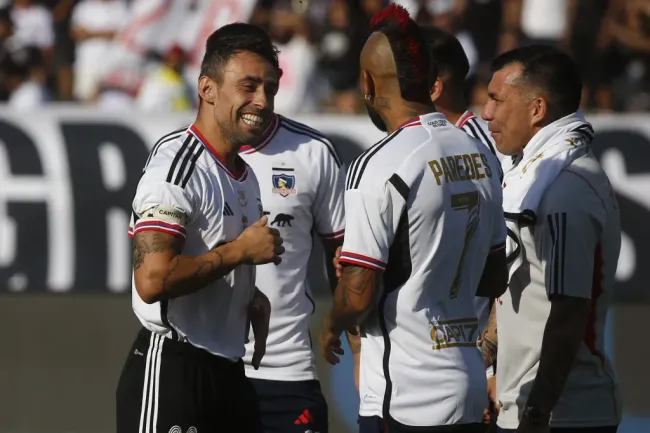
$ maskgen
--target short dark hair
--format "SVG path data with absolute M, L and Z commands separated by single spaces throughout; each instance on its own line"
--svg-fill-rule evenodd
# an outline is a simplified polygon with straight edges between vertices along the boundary
M 445 77 L 453 88 L 462 92 L 465 80 L 470 68 L 469 62 L 463 47 L 455 36 L 435 26 L 422 27 L 422 33 L 426 41 L 431 62 L 436 67 L 438 75 Z
M 425 50 L 425 42 L 420 28 L 403 7 L 396 4 L 391 4 L 378 12 L 372 17 L 370 31 L 383 33 L 388 39 L 396 65 L 399 85 L 402 98 L 408 101 L 430 103 L 430 91 L 438 73 L 433 69 Z
M 221 70 L 231 57 L 241 52 L 248 51 L 256 54 L 268 61 L 275 69 L 279 69 L 278 50 L 273 43 L 268 33 L 260 27 L 251 24 L 238 22 L 223 26 L 212 33 L 207 40 L 205 54 L 202 61 L 200 75 L 204 75 L 216 80 L 220 78 Z
M 492 61 L 492 73 L 512 64 L 519 64 L 522 68 L 520 79 L 523 83 L 527 83 L 538 87 L 545 92 L 548 100 L 550 114 L 555 120 L 575 112 L 579 109 L 582 92 L 582 79 L 576 62 L 567 54 L 551 46 L 539 45 L 530 45 L 505 52 Z

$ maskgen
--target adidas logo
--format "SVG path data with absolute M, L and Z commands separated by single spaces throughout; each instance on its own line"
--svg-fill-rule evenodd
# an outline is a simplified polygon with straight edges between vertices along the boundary
M 299 425 L 306 424 L 314 423 L 314 419 L 309 410 L 310 409 L 305 409 L 302 413 L 294 422 L 295 425 Z
M 234 216 L 234 213 L 228 203 L 226 202 L 224 205 L 223 214 L 226 216 Z

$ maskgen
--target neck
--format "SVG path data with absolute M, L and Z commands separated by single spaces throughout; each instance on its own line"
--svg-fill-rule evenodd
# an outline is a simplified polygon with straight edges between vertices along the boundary
M 436 102 L 436 107 L 438 111 L 445 115 L 445 116 L 451 123 L 456 124 L 461 117 L 466 111 L 465 99 L 462 93 L 451 90 L 442 93 Z
M 441 112 L 446 117 L 448 121 L 455 125 L 461 117 L 464 114 L 465 110 L 459 112 L 440 105 L 436 105 L 437 111 Z
M 211 117 L 202 110 L 200 110 L 194 123 L 195 128 L 198 130 L 207 141 L 205 144 L 209 146 L 221 157 L 222 161 L 226 163 L 229 168 L 234 169 L 236 159 L 240 146 L 236 146 L 228 139 L 224 136 L 221 129 Z
M 391 134 L 406 122 L 416 117 L 436 111 L 434 107 L 431 105 L 401 101 L 401 102 L 391 109 L 387 109 L 381 114 L 386 124 L 387 128 L 387 133 Z

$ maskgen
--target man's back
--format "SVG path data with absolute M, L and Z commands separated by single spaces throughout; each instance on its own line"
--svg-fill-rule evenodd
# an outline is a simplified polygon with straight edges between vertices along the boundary
M 348 226 L 341 261 L 383 270 L 383 288 L 378 307 L 364 325 L 361 362 L 361 416 L 389 416 L 399 423 L 411 426 L 429 426 L 480 422 L 485 404 L 485 368 L 475 345 L 478 328 L 473 302 L 488 254 L 492 247 L 503 248 L 505 236 L 500 185 L 497 174 L 497 161 L 483 145 L 453 126 L 441 114 L 433 113 L 416 118 L 364 153 L 351 165 L 346 182 L 346 214 L 362 213 L 367 222 L 357 227 Z
M 519 234 L 528 266 L 523 266 L 512 276 L 508 290 L 497 302 L 499 346 L 498 363 L 498 395 L 503 405 L 498 424 L 504 428 L 514 428 L 518 423 L 518 413 L 526 402 L 538 370 L 542 339 L 551 307 L 550 298 L 555 294 L 591 299 L 592 306 L 584 339 L 562 394 L 552 413 L 551 423 L 552 427 L 582 427 L 616 425 L 620 416 L 620 406 L 615 375 L 604 349 L 604 331 L 606 314 L 612 298 L 621 241 L 618 205 L 606 175 L 593 155 L 587 152 L 562 171 L 542 196 L 536 226 L 521 229 Z

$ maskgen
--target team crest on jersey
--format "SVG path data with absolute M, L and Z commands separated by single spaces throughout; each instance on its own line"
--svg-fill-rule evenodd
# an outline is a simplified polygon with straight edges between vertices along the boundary
M 238 191 L 238 200 L 241 207 L 246 207 L 247 203 L 247 199 L 246 196 L 245 191 Z
M 272 181 L 273 187 L 272 192 L 279 194 L 283 197 L 287 197 L 289 195 L 296 194 L 295 181 L 295 176 L 286 174 L 272 174 Z

